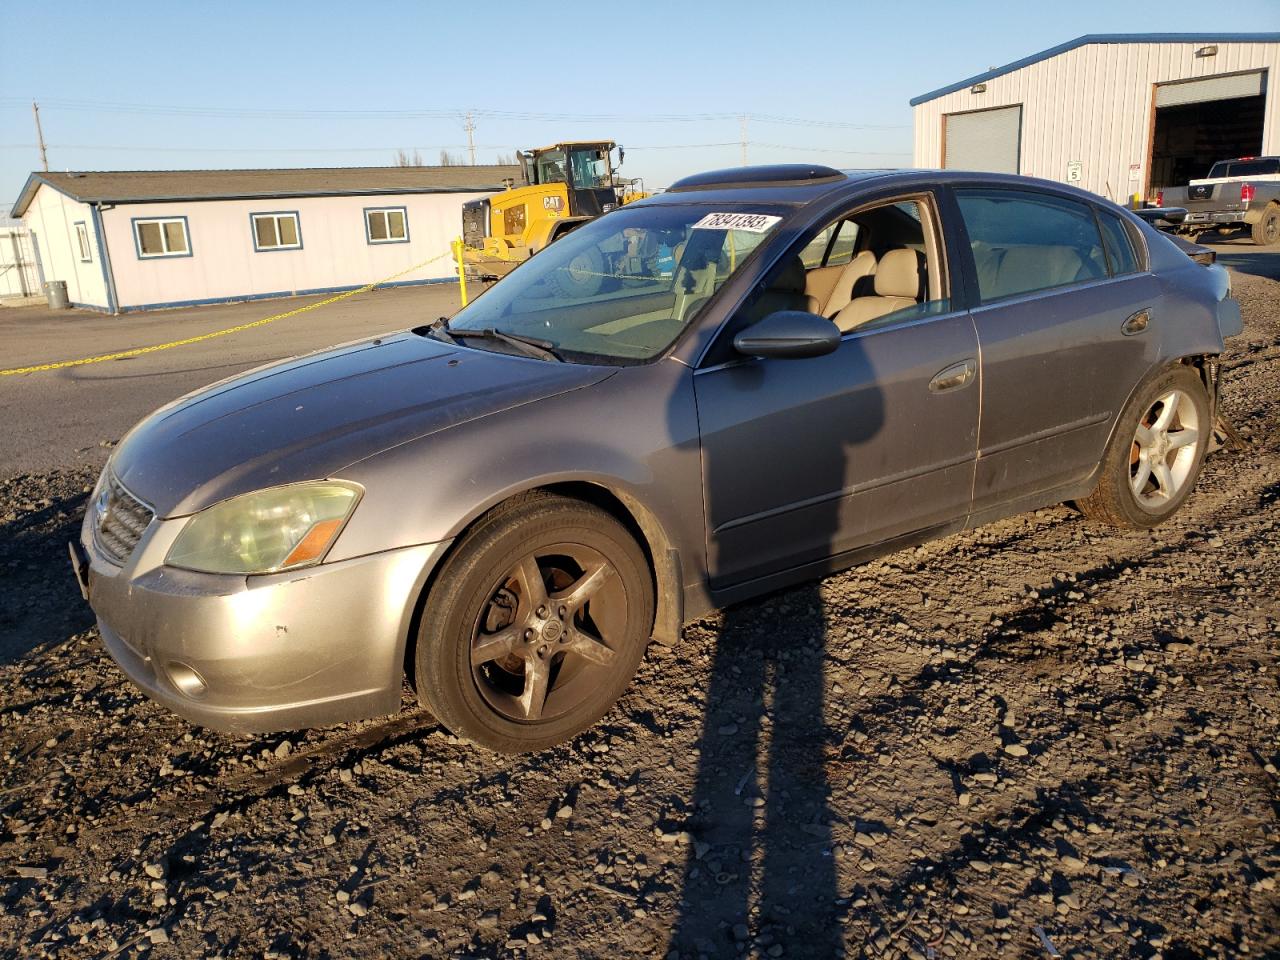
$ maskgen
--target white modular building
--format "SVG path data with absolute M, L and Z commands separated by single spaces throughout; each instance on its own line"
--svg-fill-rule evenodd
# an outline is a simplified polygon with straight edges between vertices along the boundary
M 1153 198 L 1162 187 L 1184 185 L 1192 178 L 1204 177 L 1215 160 L 1280 153 L 1280 33 L 1234 34 L 1161 34 L 1088 35 L 911 99 L 914 115 L 914 160 L 916 167 L 1008 172 L 1072 183 L 1118 202 Z
M 482 166 L 32 173 L 12 211 L 26 223 L 45 281 L 65 281 L 71 304 L 111 313 L 342 291 L 391 277 L 387 285 L 420 284 L 455 280 L 457 271 L 449 255 L 451 241 L 461 233 L 462 204 L 497 191 L 521 175 L 518 166 Z

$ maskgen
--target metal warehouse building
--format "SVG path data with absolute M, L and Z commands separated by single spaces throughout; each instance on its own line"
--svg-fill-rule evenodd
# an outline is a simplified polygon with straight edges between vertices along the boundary
M 1280 34 L 1150 34 L 1085 36 L 914 98 L 914 165 L 1015 173 L 1074 183 L 1116 201 L 1154 197 L 1156 190 L 1205 176 L 1212 163 L 1223 158 L 1280 153 Z
M 447 255 L 417 270 L 416 264 L 449 252 L 451 240 L 460 233 L 463 203 L 502 189 L 504 181 L 520 177 L 518 166 L 491 166 L 32 173 L 12 213 L 26 222 L 45 281 L 65 281 L 72 304 L 111 313 L 347 290 L 408 270 L 392 284 L 419 284 L 453 279 L 457 272 Z

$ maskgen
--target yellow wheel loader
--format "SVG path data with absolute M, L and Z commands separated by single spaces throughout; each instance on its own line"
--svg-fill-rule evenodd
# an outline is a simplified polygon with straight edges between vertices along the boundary
M 467 278 L 485 280 L 502 276 L 559 237 L 586 222 L 618 206 L 647 196 L 639 180 L 625 181 L 615 176 L 625 154 L 621 147 L 610 141 L 561 143 L 518 153 L 524 183 L 492 196 L 464 204 L 462 218 L 463 257 Z

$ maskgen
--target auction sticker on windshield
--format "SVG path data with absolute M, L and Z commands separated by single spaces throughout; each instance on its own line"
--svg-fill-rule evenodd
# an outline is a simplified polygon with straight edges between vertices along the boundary
M 755 233 L 765 233 L 781 220 L 780 216 L 760 214 L 723 212 L 708 214 L 692 225 L 693 229 L 733 230 Z

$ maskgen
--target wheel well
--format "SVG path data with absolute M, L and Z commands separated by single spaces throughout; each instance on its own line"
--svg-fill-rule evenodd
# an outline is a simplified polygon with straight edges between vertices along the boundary
M 637 541 L 645 555 L 655 592 L 655 618 L 653 638 L 670 647 L 678 640 L 683 622 L 683 596 L 678 558 L 660 524 L 639 502 L 621 496 L 600 484 L 584 481 L 571 481 L 551 484 L 522 491 L 491 507 L 475 518 L 455 537 L 453 546 L 438 562 L 425 582 L 417 600 L 406 640 L 403 667 L 411 686 L 416 683 L 414 662 L 416 644 L 426 600 L 434 586 L 439 572 L 447 563 L 453 551 L 472 529 L 483 520 L 540 496 L 556 495 L 585 502 L 604 510 L 620 522 Z

